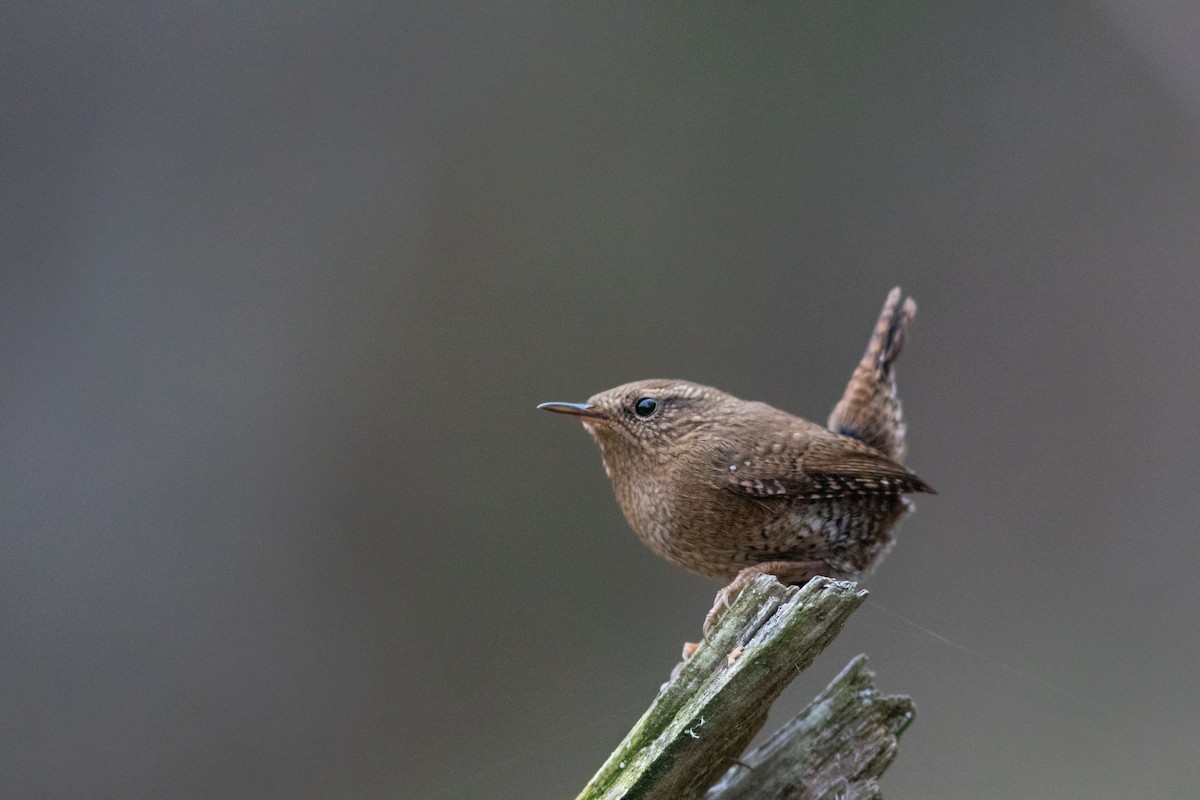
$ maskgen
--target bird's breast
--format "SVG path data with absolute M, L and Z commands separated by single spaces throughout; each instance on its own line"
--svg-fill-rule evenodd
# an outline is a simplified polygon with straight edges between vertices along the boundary
M 649 548 L 666 559 L 693 572 L 724 579 L 730 578 L 743 568 L 764 559 L 754 557 L 755 551 L 768 552 L 770 545 L 766 532 L 774 511 L 765 504 L 745 500 L 723 489 L 698 482 L 682 485 L 666 472 L 657 479 L 648 477 L 641 480 L 614 481 L 618 501 L 630 525 Z

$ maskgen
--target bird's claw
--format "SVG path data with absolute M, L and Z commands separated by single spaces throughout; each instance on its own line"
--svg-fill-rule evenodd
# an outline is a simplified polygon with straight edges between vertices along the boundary
M 709 634 L 719 620 L 731 607 L 742 587 L 735 582 L 721 589 L 716 595 L 713 605 L 706 615 L 702 629 L 705 642 L 709 643 Z

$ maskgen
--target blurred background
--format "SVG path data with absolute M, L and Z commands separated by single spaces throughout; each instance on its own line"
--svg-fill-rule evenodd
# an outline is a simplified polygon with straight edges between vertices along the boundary
M 823 421 L 851 373 L 887 290 L 900 283 L 922 309 L 898 372 L 910 429 L 910 465 L 940 491 L 904 523 L 897 546 L 867 583 L 872 600 L 775 708 L 768 731 L 790 717 L 856 653 L 868 653 L 883 690 L 913 695 L 919 711 L 883 784 L 888 798 L 1192 798 L 1200 796 L 1197 478 L 1200 468 L 1200 13 L 1192 3 L 839 3 L 727 8 L 693 4 L 5 5 L 0 14 L 0 469 L 0 797 L 486 798 L 574 796 L 642 711 L 698 628 L 718 586 L 657 560 L 624 524 L 593 444 L 575 422 L 533 410 L 541 400 L 577 400 L 633 378 L 685 377 Z

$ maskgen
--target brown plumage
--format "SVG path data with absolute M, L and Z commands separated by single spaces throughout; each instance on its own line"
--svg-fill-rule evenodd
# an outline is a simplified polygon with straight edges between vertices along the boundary
M 597 394 L 584 404 L 546 403 L 539 408 L 577 415 L 597 443 L 620 505 L 631 526 L 652 550 L 686 569 L 733 582 L 719 593 L 706 627 L 755 573 L 767 571 L 786 583 L 801 584 L 817 574 L 850 579 L 872 566 L 891 543 L 894 524 L 911 508 L 904 494 L 933 490 L 901 464 L 906 451 L 904 427 L 892 369 L 917 308 L 910 297 L 901 304 L 899 288 L 890 293 L 864 355 L 825 428 L 759 402 L 744 401 L 714 388 L 677 380 L 641 380 Z

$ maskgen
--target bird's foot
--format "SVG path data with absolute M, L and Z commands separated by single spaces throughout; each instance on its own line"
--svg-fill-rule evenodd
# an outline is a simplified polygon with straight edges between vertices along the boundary
M 707 613 L 702 628 L 704 639 L 708 641 L 710 633 L 718 621 L 731 607 L 744 587 L 757 575 L 764 571 L 754 567 L 744 569 L 726 586 L 716 593 L 713 605 Z
M 755 565 L 741 570 L 730 583 L 716 594 L 713 605 L 706 615 L 703 626 L 704 640 L 708 641 L 710 633 L 725 612 L 729 610 L 747 584 L 759 574 L 770 574 L 786 585 L 802 585 L 816 575 L 830 573 L 829 566 L 823 561 L 773 561 Z

